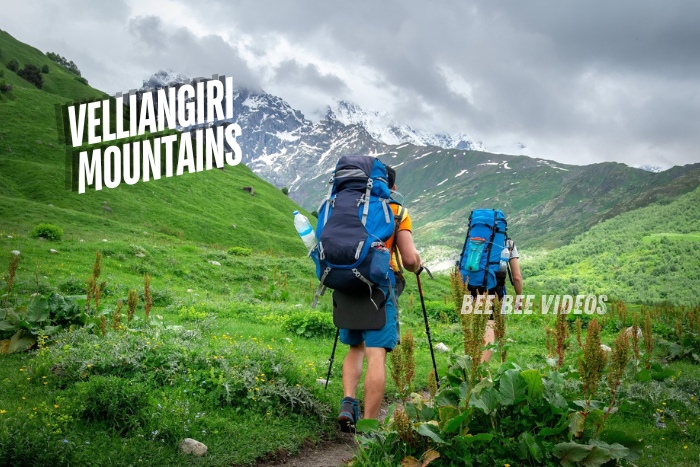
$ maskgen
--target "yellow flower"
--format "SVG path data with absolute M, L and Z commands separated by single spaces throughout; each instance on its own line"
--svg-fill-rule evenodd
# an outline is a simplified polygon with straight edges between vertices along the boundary
M 4 410 L 0 410 L 0 414 L 5 414 L 6 412 L 6 410 L 2 409 Z
M 59 405 L 55 404 L 54 403 L 54 408 L 57 409 L 59 408 Z
M 684 449 L 688 449 L 688 446 L 686 445 L 684 445 Z

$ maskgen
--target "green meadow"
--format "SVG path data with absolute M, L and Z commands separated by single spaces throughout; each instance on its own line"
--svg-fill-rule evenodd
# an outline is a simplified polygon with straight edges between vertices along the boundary
M 335 331 L 330 293 L 310 308 L 317 285 L 314 267 L 294 229 L 292 212 L 300 208 L 282 192 L 241 165 L 80 194 L 66 189 L 66 151 L 58 142 L 57 105 L 104 96 L 40 52 L 0 31 L 0 80 L 13 88 L 0 93 L 0 432 L 0 465 L 257 465 L 299 452 L 303 446 L 331 441 L 339 437 L 335 420 L 342 393 L 340 367 L 347 348 L 338 345 L 328 387 L 324 388 Z M 523 261 L 526 294 L 558 293 L 583 294 L 612 290 L 605 315 L 543 314 L 537 305 L 531 314 L 506 315 L 491 362 L 479 365 L 483 320 L 458 313 L 463 293 L 447 273 L 421 277 L 425 310 L 413 275 L 400 299 L 402 343 L 387 366 L 386 417 L 359 423 L 354 465 L 696 465 L 700 463 L 700 314 L 693 289 L 700 259 L 689 245 L 698 243 L 697 190 L 663 206 L 654 205 L 608 220 L 565 246 Z M 10 60 L 48 68 L 41 90 L 4 66 Z M 202 458 L 181 454 L 177 446 L 186 436 L 205 443 L 209 452 Z M 445 344 L 447 352 L 434 351 L 441 388 L 435 388 L 424 314 L 428 318 L 432 345 Z M 618 300 L 632 289 L 643 298 L 627 303 Z M 681 281 L 670 290 L 657 278 L 671 276 Z M 689 212 L 669 222 L 660 221 L 665 214 Z

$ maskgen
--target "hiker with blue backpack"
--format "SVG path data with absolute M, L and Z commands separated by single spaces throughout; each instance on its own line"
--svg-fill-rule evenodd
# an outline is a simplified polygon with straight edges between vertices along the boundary
M 396 172 L 373 156 L 344 156 L 338 162 L 331 181 L 332 185 L 328 196 L 320 206 L 316 234 L 319 243 L 310 253 L 316 264 L 320 282 L 315 301 L 328 288 L 333 289 L 333 320 L 338 330 L 335 338 L 350 346 L 342 367 L 343 396 L 337 420 L 342 431 L 352 432 L 360 415 L 356 393 L 366 358 L 367 368 L 364 380 L 364 417 L 376 419 L 384 396 L 386 377 L 386 356 L 399 341 L 398 298 L 405 283 L 401 272 L 403 268 L 418 275 L 422 267 L 420 256 L 413 242 L 411 219 L 406 209 L 392 197 L 395 187 Z M 332 366 L 335 344 L 330 361 Z
M 505 277 L 508 276 L 516 294 L 515 308 L 519 309 L 521 304 L 519 299 L 522 295 L 522 277 L 519 265 L 519 255 L 513 240 L 508 237 L 506 216 L 502 211 L 494 209 L 476 209 L 471 212 L 468 224 L 468 229 L 463 249 L 457 264 L 463 280 L 466 284 L 474 300 L 479 295 L 498 296 L 500 301 L 507 294 Z M 493 313 L 491 313 L 485 330 L 484 341 L 487 346 L 494 342 L 494 324 Z M 492 354 L 492 350 L 485 350 L 482 354 L 482 362 L 488 362 Z

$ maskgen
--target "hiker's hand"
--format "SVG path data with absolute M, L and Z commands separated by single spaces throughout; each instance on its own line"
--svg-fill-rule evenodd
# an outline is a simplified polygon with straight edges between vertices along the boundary
M 419 275 L 425 270 L 429 277 L 432 279 L 433 277 L 430 271 L 424 264 L 425 263 L 421 263 L 421 265 L 419 269 L 416 273 L 417 277 Z

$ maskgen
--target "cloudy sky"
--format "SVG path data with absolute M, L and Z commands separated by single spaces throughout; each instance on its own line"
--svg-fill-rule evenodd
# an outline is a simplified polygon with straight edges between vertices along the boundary
M 320 0 L 295 1 L 237 0 L 24 0 L 3 4 L 0 28 L 45 52 L 54 51 L 74 61 L 92 85 L 111 94 L 137 88 L 158 69 L 171 69 L 189 76 L 231 75 L 237 84 L 279 95 L 314 121 L 321 116 L 326 105 L 343 98 L 368 109 L 392 113 L 397 120 L 427 131 L 467 133 L 490 151 L 535 156 L 574 164 L 613 161 L 666 168 L 700 161 L 700 1 L 617 0 L 541 1 L 356 0 L 351 2 Z

